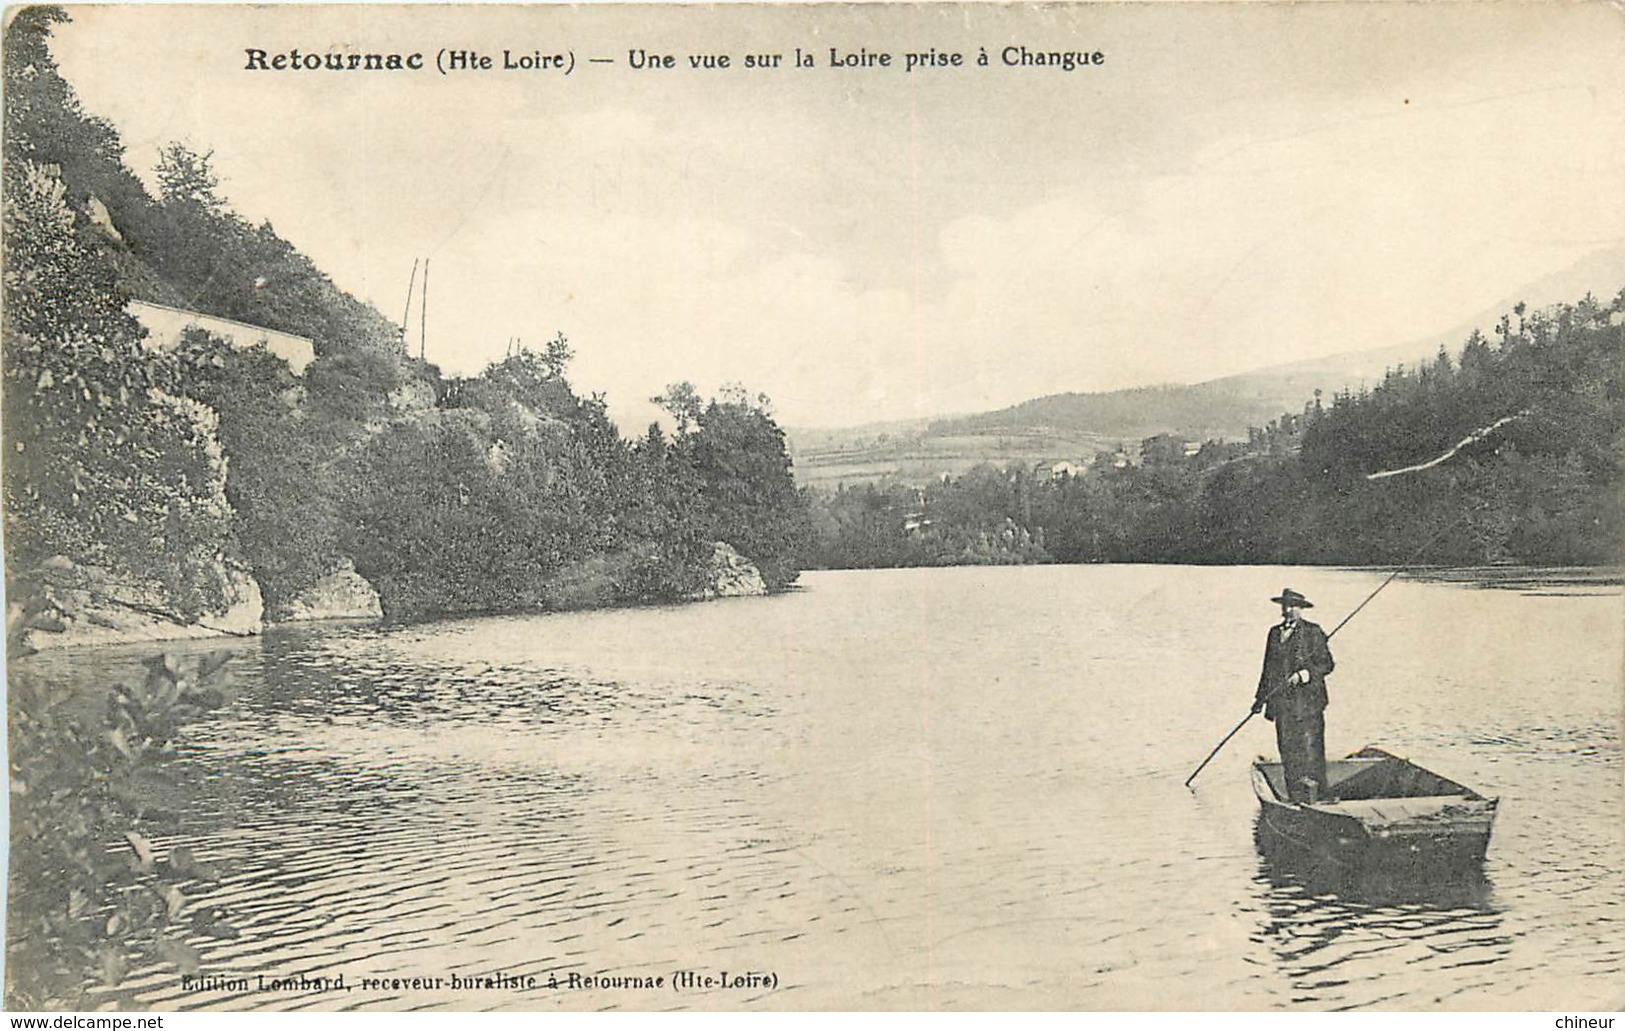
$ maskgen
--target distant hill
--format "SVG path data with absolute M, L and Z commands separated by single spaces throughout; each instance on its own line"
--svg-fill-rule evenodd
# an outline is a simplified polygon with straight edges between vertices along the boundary
M 1301 411 L 1319 388 L 1328 402 L 1334 392 L 1378 383 L 1387 369 L 1432 361 L 1441 347 L 1455 356 L 1475 327 L 1489 336 L 1499 319 L 1521 302 L 1535 308 L 1578 299 L 1589 292 L 1607 300 L 1625 285 L 1625 244 L 1596 252 L 1570 267 L 1535 282 L 1451 330 L 1437 336 L 1260 369 L 1190 385 L 1161 385 L 1094 393 L 1067 392 L 1038 398 L 996 411 L 933 420 L 874 424 L 842 430 L 787 431 L 798 477 L 804 483 L 866 482 L 889 478 L 915 483 L 961 472 L 977 464 L 1083 462 L 1120 444 L 1132 450 L 1141 439 L 1165 432 L 1194 441 L 1246 438 L 1249 427 L 1262 426 L 1284 413 Z

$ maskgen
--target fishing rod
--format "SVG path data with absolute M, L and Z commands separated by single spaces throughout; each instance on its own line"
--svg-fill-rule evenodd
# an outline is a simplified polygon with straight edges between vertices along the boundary
M 1471 508 L 1432 536 L 1386 578 L 1326 635 L 1328 641 L 1402 573 L 1412 566 L 1434 544 L 1472 516 L 1476 509 Z M 1194 780 L 1231 739 L 1257 714 L 1261 707 L 1250 708 L 1246 716 L 1221 740 L 1185 781 L 1184 785 L 1189 788 Z M 1283 685 L 1276 685 L 1258 700 L 1266 702 Z

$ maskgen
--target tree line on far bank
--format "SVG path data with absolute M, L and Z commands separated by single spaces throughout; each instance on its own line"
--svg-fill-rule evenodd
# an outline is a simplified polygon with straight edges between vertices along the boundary
M 1418 369 L 1395 368 L 1370 390 L 1340 391 L 1251 432 L 1246 442 L 1192 444 L 1167 434 L 1142 441 L 1137 462 L 1125 452 L 1099 454 L 1082 474 L 984 466 L 925 485 L 869 484 L 813 492 L 809 568 L 848 568 L 1039 562 L 1133 562 L 1283 564 L 1457 564 L 1594 565 L 1625 560 L 1625 293 L 1624 289 L 1607 304 L 1591 298 L 1533 313 L 1520 306 L 1502 319 L 1490 338 L 1475 331 L 1457 359 L 1444 352 Z M 1427 464 L 1479 430 L 1506 421 L 1433 467 L 1376 479 L 1368 474 Z

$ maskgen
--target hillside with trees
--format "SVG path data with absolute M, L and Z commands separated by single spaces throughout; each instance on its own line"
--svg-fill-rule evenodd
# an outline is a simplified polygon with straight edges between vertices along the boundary
M 621 438 L 601 397 L 581 397 L 565 378 L 572 348 L 561 333 L 541 352 L 522 351 L 470 378 L 452 378 L 404 352 L 402 329 L 337 286 L 267 222 L 253 225 L 232 210 L 206 155 L 174 143 L 161 150 L 154 195 L 124 163 L 124 147 L 112 125 L 84 111 L 50 55 L 50 32 L 69 15 L 48 6 L 18 12 L 5 42 L 5 490 L 8 575 L 15 589 L 76 577 L 125 588 L 145 606 L 183 623 L 257 590 L 270 617 L 286 613 L 327 576 L 354 570 L 376 589 L 387 616 L 406 617 L 676 599 L 702 592 L 720 541 L 757 566 L 770 589 L 794 582 L 806 507 L 793 482 L 784 441 L 765 400 L 736 389 L 704 402 L 685 384 L 667 393 L 680 412 L 677 432 Z M 144 330 L 127 308 L 133 298 L 306 337 L 316 357 L 300 374 L 261 347 L 242 349 L 198 329 L 167 351 L 144 346 Z
M 1235 441 L 1158 432 L 1114 451 L 1098 427 L 1166 418 L 1202 426 L 1234 416 L 1198 395 L 1161 387 L 1093 398 L 1090 419 L 1066 395 L 930 431 L 1014 433 L 1022 419 L 1047 419 L 1100 450 L 1089 466 L 1034 461 L 1013 438 L 1008 459 L 963 464 L 956 475 L 815 490 L 811 513 L 792 476 L 784 438 L 765 400 L 735 388 L 710 401 L 680 383 L 660 398 L 677 428 L 623 439 L 599 397 L 581 397 L 566 379 L 572 347 L 562 335 L 465 378 L 450 377 L 404 352 L 400 327 L 338 287 L 268 223 L 253 225 L 231 210 L 207 156 L 175 144 L 162 150 L 152 194 L 128 167 L 114 128 L 84 110 L 50 58 L 49 34 L 64 12 L 34 7 L 18 13 L 6 40 L 5 486 L 8 573 L 20 583 L 65 563 L 141 584 L 141 597 L 183 621 L 217 609 L 250 577 L 272 617 L 291 610 L 326 577 L 352 570 L 375 588 L 388 615 L 404 617 L 682 598 L 701 592 L 721 541 L 755 564 L 770 587 L 792 584 L 802 564 L 836 567 L 1054 561 L 1381 563 L 1403 559 L 1444 526 L 1455 527 L 1428 555 L 1433 562 L 1605 563 L 1620 557 L 1621 298 L 1509 313 L 1496 328 L 1413 368 L 1396 367 L 1371 388 L 1316 399 Z M 135 297 L 309 337 L 316 356 L 301 375 L 264 350 L 239 350 L 200 331 L 173 351 L 148 350 L 126 304 Z M 1498 419 L 1508 421 L 1443 464 L 1375 481 L 1368 474 L 1422 463 Z
M 1261 427 L 1284 411 L 1295 412 L 1317 392 L 1369 389 L 1384 381 L 1386 370 L 1431 364 L 1441 348 L 1459 362 L 1464 342 L 1475 328 L 1487 329 L 1526 300 L 1536 309 L 1587 295 L 1610 297 L 1625 280 L 1625 244 L 1596 250 L 1565 267 L 1527 284 L 1501 302 L 1488 306 L 1447 332 L 1267 366 L 1196 383 L 1155 385 L 1105 391 L 1055 393 L 993 411 L 833 429 L 789 428 L 788 433 L 800 480 L 812 487 L 830 487 L 887 481 L 924 486 L 984 464 L 1007 468 L 1022 464 L 1080 465 L 1097 452 L 1167 433 L 1191 441 L 1246 439 L 1250 427 Z
M 1395 367 L 1371 390 L 1339 392 L 1251 430 L 1246 442 L 1194 442 L 1163 433 L 1141 441 L 1136 460 L 1125 451 L 1099 453 L 1085 472 L 1052 474 L 1049 466 L 983 467 L 924 486 L 868 484 L 815 493 L 813 565 L 835 568 L 1032 561 L 1338 564 L 1392 564 L 1415 558 L 1430 564 L 1601 565 L 1625 560 L 1625 294 L 1624 289 L 1607 304 L 1590 297 L 1534 313 L 1521 305 L 1501 319 L 1489 337 L 1475 331 L 1454 360 L 1446 350 L 1417 368 Z

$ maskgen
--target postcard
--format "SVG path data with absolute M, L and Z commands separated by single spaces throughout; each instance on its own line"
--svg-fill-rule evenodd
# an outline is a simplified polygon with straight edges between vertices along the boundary
M 31 1011 L 1617 1010 L 1621 1000 L 1622 467 L 1625 414 L 1625 27 L 1618 5 L 1340 3 L 600 5 L 84 5 L 11 8 L 5 30 L 4 473 L 10 775 L 5 1005 Z

